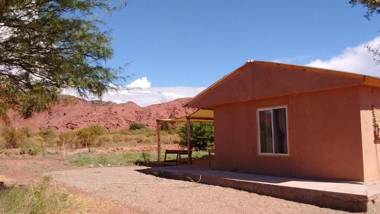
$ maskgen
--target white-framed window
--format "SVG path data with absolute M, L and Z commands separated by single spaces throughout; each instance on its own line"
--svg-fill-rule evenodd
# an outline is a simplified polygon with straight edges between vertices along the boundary
M 279 106 L 277 107 L 261 108 L 257 110 L 258 130 L 258 142 L 259 154 L 264 155 L 268 154 L 273 155 L 289 155 L 288 138 L 288 121 L 287 106 Z

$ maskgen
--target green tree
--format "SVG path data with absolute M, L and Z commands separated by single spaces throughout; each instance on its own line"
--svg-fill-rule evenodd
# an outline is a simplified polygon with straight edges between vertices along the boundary
M 112 57 L 112 49 L 110 45 L 110 37 L 106 31 L 102 31 L 100 27 L 103 23 L 96 18 L 96 12 L 114 10 L 116 5 L 110 0 L 0 0 L 0 114 L 4 114 L 10 107 L 19 110 L 26 116 L 30 116 L 35 111 L 40 111 L 47 107 L 49 103 L 56 101 L 62 88 L 74 88 L 83 96 L 93 95 L 100 96 L 108 89 L 108 85 L 116 78 L 115 70 L 106 65 L 106 61 Z M 125 5 L 120 2 L 119 6 Z
M 354 6 L 359 5 L 360 5 L 364 6 L 367 10 L 365 17 L 368 19 L 370 19 L 373 14 L 379 14 L 380 12 L 380 0 L 350 0 L 349 3 Z M 369 51 L 372 55 L 375 61 L 379 63 L 380 61 L 380 48 L 378 45 L 377 47 L 371 46 L 367 46 L 367 47 Z
M 191 142 L 194 148 L 198 149 L 199 150 L 203 150 L 212 147 L 214 144 L 214 127 L 212 124 L 208 123 L 193 123 L 191 126 Z M 181 139 L 180 143 L 183 145 L 187 145 L 187 130 L 188 126 L 186 125 L 182 125 L 179 130 L 179 134 Z
M 350 0 L 349 3 L 354 6 L 358 5 L 362 5 L 367 8 L 366 17 L 368 18 L 375 13 L 380 13 L 380 1 L 378 0 Z

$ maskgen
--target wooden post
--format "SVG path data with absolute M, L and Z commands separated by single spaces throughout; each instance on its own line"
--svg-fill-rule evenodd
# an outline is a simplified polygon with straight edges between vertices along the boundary
M 157 136 L 157 161 L 160 162 L 161 160 L 161 149 L 160 134 L 161 124 L 159 120 L 156 120 L 156 124 L 157 128 L 156 126 Z
M 191 138 L 191 123 L 190 118 L 187 117 L 187 139 L 188 155 L 188 164 L 191 164 L 192 162 L 192 153 L 191 149 L 192 151 Z

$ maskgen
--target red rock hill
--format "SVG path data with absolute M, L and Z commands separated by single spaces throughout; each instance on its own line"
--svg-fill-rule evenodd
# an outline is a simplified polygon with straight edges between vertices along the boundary
M 155 127 L 155 120 L 159 118 L 165 118 L 180 117 L 193 110 L 184 107 L 182 106 L 192 98 L 182 98 L 170 102 L 152 105 L 145 107 L 141 107 L 133 102 L 129 102 L 121 104 L 117 104 L 109 102 L 94 101 L 90 101 L 68 96 L 64 96 L 61 101 L 54 105 L 44 112 L 35 113 L 31 118 L 24 119 L 18 113 L 10 113 L 9 116 L 11 121 L 11 125 L 18 128 L 27 127 L 33 131 L 37 131 L 42 128 L 53 128 L 59 131 L 66 131 L 75 129 L 85 127 L 91 124 L 98 124 L 103 126 L 110 130 L 128 129 L 130 124 L 133 122 L 137 122 L 142 123 L 150 127 Z

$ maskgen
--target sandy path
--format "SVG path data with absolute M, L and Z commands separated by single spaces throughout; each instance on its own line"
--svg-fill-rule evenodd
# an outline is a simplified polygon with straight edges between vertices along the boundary
M 78 169 L 51 173 L 56 181 L 81 189 L 98 197 L 114 200 L 126 206 L 134 208 L 140 212 L 149 213 L 216 213 L 220 214 L 227 213 L 330 213 L 344 213 L 344 212 L 327 209 L 305 204 L 293 202 L 232 189 L 215 186 L 206 185 L 193 182 L 180 181 L 161 178 L 143 174 L 135 171 L 143 167 L 113 167 L 109 168 L 96 168 Z

